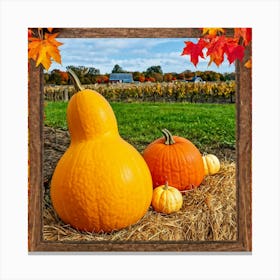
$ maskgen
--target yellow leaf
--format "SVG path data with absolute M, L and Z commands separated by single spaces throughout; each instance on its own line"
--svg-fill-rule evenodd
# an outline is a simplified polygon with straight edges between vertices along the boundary
M 53 28 L 47 28 L 47 30 L 51 33 L 53 30 Z
M 206 35 L 207 34 L 211 36 L 216 36 L 219 32 L 221 33 L 225 33 L 224 29 L 222 28 L 203 28 L 203 32 L 202 35 Z

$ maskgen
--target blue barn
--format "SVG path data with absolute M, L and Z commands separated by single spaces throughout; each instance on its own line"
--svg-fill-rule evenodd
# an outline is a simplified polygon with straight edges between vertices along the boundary
M 133 77 L 131 73 L 112 73 L 109 78 L 109 82 L 115 83 L 119 82 L 120 83 L 132 83 L 133 81 Z

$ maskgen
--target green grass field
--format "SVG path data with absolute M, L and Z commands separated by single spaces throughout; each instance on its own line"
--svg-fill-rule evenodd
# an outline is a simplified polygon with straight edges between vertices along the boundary
M 133 145 L 141 152 L 149 143 L 162 136 L 160 129 L 166 128 L 174 135 L 182 136 L 190 140 L 199 148 L 201 152 L 222 149 L 235 149 L 235 131 L 236 123 L 235 116 L 236 112 L 235 108 L 235 104 L 204 104 L 174 103 L 110 103 L 116 115 L 118 121 L 119 131 L 122 137 Z M 57 128 L 67 129 L 66 114 L 67 103 L 63 102 L 47 102 L 45 108 L 45 124 Z

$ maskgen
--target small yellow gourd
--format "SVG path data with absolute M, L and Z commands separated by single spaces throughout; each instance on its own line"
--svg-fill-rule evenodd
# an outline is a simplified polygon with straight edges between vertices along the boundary
M 205 175 L 213 175 L 220 171 L 220 162 L 218 158 L 215 155 L 211 154 L 207 154 L 202 157 L 203 159 L 204 168 L 205 172 Z
M 183 202 L 183 198 L 181 193 L 177 188 L 170 186 L 169 187 L 167 181 L 166 184 L 161 186 L 156 187 L 153 192 L 152 203 L 152 205 L 155 211 L 163 213 L 168 214 L 179 211 L 181 209 Z
M 153 189 L 151 176 L 148 167 L 140 153 L 132 146 L 121 138 L 118 131 L 117 122 L 113 110 L 105 98 L 95 91 L 79 89 L 81 90 L 73 95 L 68 105 L 67 112 L 67 119 L 71 140 L 69 147 L 59 161 L 55 169 L 52 179 L 50 193 L 54 208 L 61 219 L 66 223 L 77 229 L 90 232 L 109 232 L 123 228 L 135 223 L 144 216 L 151 203 Z M 79 86 L 79 82 L 75 74 L 71 73 L 75 78 Z

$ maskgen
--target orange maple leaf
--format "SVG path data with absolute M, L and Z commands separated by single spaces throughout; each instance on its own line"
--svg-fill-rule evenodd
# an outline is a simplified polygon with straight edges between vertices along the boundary
M 222 28 L 203 28 L 203 30 L 202 35 L 206 35 L 207 34 L 211 36 L 215 36 L 219 33 L 223 33 L 221 34 L 225 33 L 224 29 Z
M 244 65 L 246 68 L 252 68 L 252 57 L 250 57 L 246 62 Z
M 58 47 L 63 44 L 57 41 L 56 42 L 56 38 L 58 34 L 59 33 L 51 34 L 46 33 L 44 37 L 44 39 L 38 38 L 33 37 L 29 38 L 28 51 L 28 58 L 31 58 L 36 61 L 36 67 L 41 63 L 46 70 L 48 70 L 51 64 L 52 60 L 52 59 L 57 62 L 61 64 L 61 56 Z
M 241 37 L 243 38 L 243 42 L 244 46 L 250 45 L 249 44 L 252 40 L 252 28 L 234 28 L 234 36 L 235 38 L 239 38 Z

